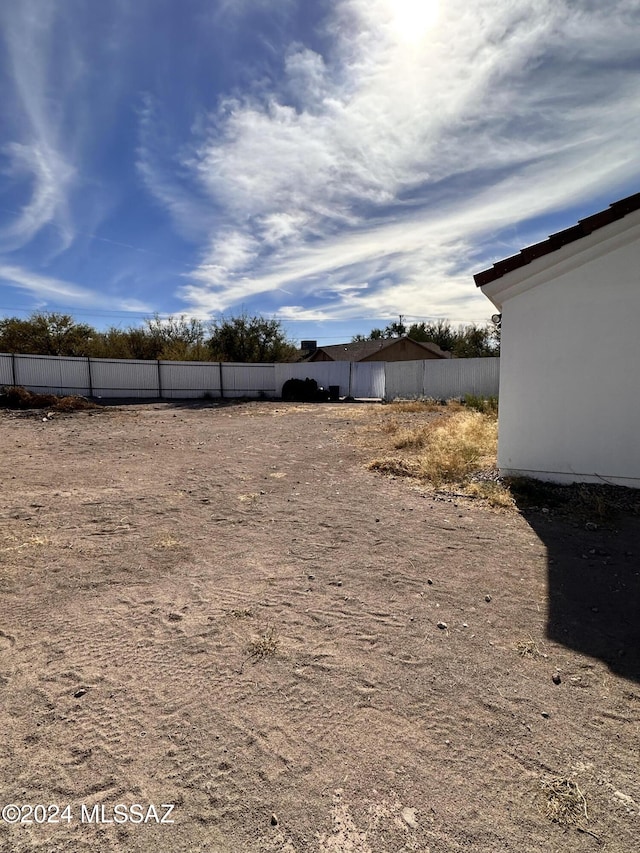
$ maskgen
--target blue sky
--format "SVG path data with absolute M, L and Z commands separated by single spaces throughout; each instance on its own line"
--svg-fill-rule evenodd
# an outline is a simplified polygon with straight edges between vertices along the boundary
M 640 1 L 631 0 L 367 0 L 17 0 L 0 6 L 0 316 L 25 316 L 35 310 L 62 310 L 99 327 L 136 324 L 153 312 L 210 318 L 248 313 L 279 317 L 290 336 L 336 343 L 398 318 L 485 323 L 494 309 L 471 279 L 474 272 L 640 189 Z

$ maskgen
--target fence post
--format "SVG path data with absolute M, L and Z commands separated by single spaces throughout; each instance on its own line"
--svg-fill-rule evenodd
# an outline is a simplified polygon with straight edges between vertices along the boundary
M 88 374 L 89 386 L 89 396 L 93 398 L 93 384 L 92 380 L 91 361 L 91 357 L 87 357 Z
M 219 373 L 220 395 L 220 399 L 224 399 L 223 376 L 222 362 L 218 362 L 219 368 Z
M 15 353 L 11 354 L 12 377 L 12 384 L 15 388 L 16 384 L 16 380 L 15 359 Z
M 161 360 L 157 359 L 157 365 L 158 387 L 158 396 L 162 399 L 163 394 L 161 378 L 161 366 L 160 361 Z
M 352 395 L 352 372 L 353 364 L 350 360 L 349 365 L 349 372 L 348 393 L 348 394 L 349 399 Z

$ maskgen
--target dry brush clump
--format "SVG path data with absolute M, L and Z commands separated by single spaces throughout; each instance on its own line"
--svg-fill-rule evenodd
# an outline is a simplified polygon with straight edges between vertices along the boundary
M 446 402 L 438 401 L 431 398 L 403 401 L 394 401 L 386 405 L 388 411 L 399 413 L 422 413 L 439 411 L 443 405 L 447 405 Z
M 239 673 L 242 673 L 245 665 L 249 660 L 254 664 L 267 658 L 276 656 L 280 641 L 276 633 L 274 626 L 269 625 L 260 637 L 252 639 L 248 645 L 246 655 L 240 666 Z M 252 611 L 248 610 L 241 615 L 250 615 Z M 232 611 L 231 614 L 235 615 L 240 613 L 240 611 Z
M 461 411 L 455 413 L 443 423 L 437 425 L 424 436 L 424 450 L 420 459 L 421 470 L 424 477 L 437 487 L 447 484 L 464 483 L 475 472 L 494 465 L 497 453 L 497 421 L 493 418 L 476 411 Z
M 0 398 L 1 404 L 7 408 L 16 409 L 36 409 L 47 408 L 59 412 L 69 412 L 86 409 L 96 408 L 96 404 L 81 396 L 75 395 L 67 395 L 39 394 L 30 391 L 21 386 L 8 386 L 3 388 Z
M 584 825 L 589 819 L 586 798 L 575 781 L 563 777 L 541 780 L 541 792 L 543 796 L 544 810 L 546 817 L 553 822 L 566 827 L 573 826 L 582 832 L 600 840 L 598 835 Z
M 383 431 L 389 433 L 395 454 L 374 459 L 368 466 L 375 470 L 400 476 L 408 476 L 430 484 L 435 488 L 462 491 L 470 496 L 487 499 L 492 505 L 506 507 L 514 504 L 507 489 L 498 481 L 495 471 L 496 467 L 498 426 L 496 411 L 489 406 L 485 413 L 456 403 L 445 407 L 440 405 L 428 410 L 436 412 L 436 417 L 421 423 Z M 417 413 L 428 409 L 411 408 Z M 404 405 L 417 406 L 417 402 Z

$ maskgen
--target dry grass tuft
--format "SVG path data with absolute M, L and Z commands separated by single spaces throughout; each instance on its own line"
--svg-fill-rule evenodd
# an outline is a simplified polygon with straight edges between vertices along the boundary
M 416 401 L 392 403 L 382 407 L 382 417 L 365 427 L 367 444 L 376 454 L 368 466 L 372 470 L 391 475 L 416 479 L 442 490 L 459 492 L 472 498 L 479 498 L 496 508 L 512 509 L 516 504 L 508 487 L 500 480 L 497 469 L 497 411 L 489 407 L 485 413 L 469 408 L 453 399 L 445 406 L 434 401 Z M 378 446 L 370 439 L 374 435 L 378 437 Z
M 50 544 L 48 537 L 44 536 L 33 535 L 28 539 L 21 542 L 15 535 L 10 534 L 5 541 L 10 540 L 11 544 L 0 546 L 0 552 L 8 552 L 21 551 L 28 548 L 39 547 L 44 547 Z
M 515 647 L 521 657 L 530 657 L 536 659 L 543 655 L 534 639 L 530 637 L 525 640 L 521 640 L 516 643 Z
M 239 608 L 231 609 L 227 614 L 233 618 L 239 619 L 251 617 L 253 614 L 252 609 L 248 607 L 243 608 Z
M 379 471 L 380 473 L 405 477 L 417 477 L 419 474 L 418 466 L 405 459 L 389 457 L 391 458 L 373 459 L 368 465 L 368 469 Z
M 81 396 L 73 395 L 68 396 L 59 397 L 53 406 L 53 410 L 59 412 L 68 412 L 98 408 L 97 404 Z
M 416 428 L 400 430 L 396 432 L 395 438 L 393 444 L 396 449 L 403 449 L 407 448 L 420 449 L 426 445 L 431 428 L 428 426 L 424 426 Z
M 156 547 L 160 549 L 170 549 L 179 547 L 182 545 L 181 541 L 170 536 L 168 536 L 161 540 L 157 543 Z
M 436 426 L 429 431 L 420 463 L 422 476 L 437 487 L 447 484 L 464 483 L 476 471 L 494 464 L 497 452 L 497 422 L 494 418 L 475 411 L 460 411 L 455 413 L 443 423 Z
M 480 498 L 487 501 L 491 506 L 499 508 L 509 509 L 515 507 L 515 502 L 513 496 L 510 491 L 502 482 L 488 481 L 470 482 L 464 487 L 465 493 L 471 497 Z
M 385 407 L 387 411 L 398 413 L 421 413 L 438 411 L 442 404 L 435 400 L 431 399 L 423 399 L 425 400 L 395 401 L 390 403 Z
M 580 825 L 582 821 L 589 821 L 586 800 L 576 782 L 565 778 L 554 778 L 550 780 L 542 780 L 541 786 L 545 801 L 545 815 L 553 822 L 566 826 L 576 826 L 585 831 Z
M 248 657 L 259 660 L 276 655 L 279 644 L 279 640 L 276 635 L 275 630 L 273 626 L 269 626 L 262 636 L 251 641 L 248 647 Z

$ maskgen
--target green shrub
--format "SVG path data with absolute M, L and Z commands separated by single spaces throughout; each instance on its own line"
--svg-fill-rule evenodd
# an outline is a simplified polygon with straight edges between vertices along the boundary
M 498 411 L 498 397 L 491 397 L 485 398 L 475 395 L 466 395 L 464 399 L 464 403 L 466 407 L 481 412 L 479 413 L 497 417 Z

